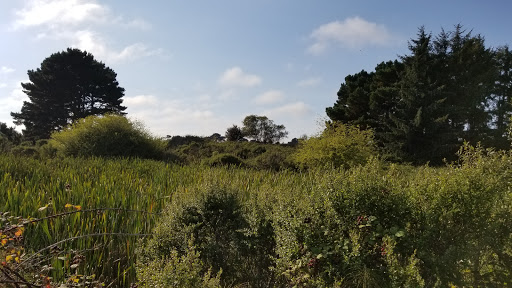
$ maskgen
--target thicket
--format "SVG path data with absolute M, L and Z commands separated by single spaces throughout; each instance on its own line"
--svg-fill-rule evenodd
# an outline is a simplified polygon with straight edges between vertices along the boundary
M 372 157 L 377 157 L 378 154 L 372 130 L 361 130 L 356 126 L 347 125 L 340 122 L 334 122 L 332 123 L 327 123 L 323 132 L 318 136 L 303 140 L 299 142 L 299 146 L 293 157 L 294 162 L 303 169 L 308 167 L 313 168 L 319 167 L 348 168 L 364 164 Z
M 222 271 L 220 278 L 223 286 L 246 285 L 250 287 L 378 287 L 504 287 L 512 275 L 512 233 L 512 199 L 509 192 L 512 168 L 512 154 L 467 146 L 460 152 L 461 162 L 442 168 L 385 165 L 374 159 L 366 165 L 348 170 L 315 171 L 297 178 L 290 172 L 275 174 L 257 187 L 246 188 L 225 179 L 216 179 L 214 188 L 206 184 L 192 185 L 186 194 L 176 194 L 176 201 L 169 206 L 153 233 L 152 239 L 140 250 L 149 261 L 164 261 L 169 254 L 184 257 L 191 251 L 187 243 L 193 243 L 193 252 L 198 254 L 203 266 L 199 277 Z M 224 253 L 217 259 L 214 253 Z
M 419 28 L 417 36 L 408 42 L 408 54 L 400 56 L 398 60 L 379 63 L 372 72 L 363 71 L 346 76 L 338 92 L 338 98 L 332 107 L 326 108 L 326 113 L 331 120 L 359 126 L 363 129 L 372 129 L 375 133 L 375 139 L 382 153 L 397 162 L 410 162 L 421 165 L 427 163 L 443 166 L 445 158 L 451 161 L 456 159 L 456 151 L 467 141 L 474 145 L 480 142 L 486 147 L 493 147 L 499 149 L 507 149 L 511 146 L 506 134 L 512 112 L 512 88 L 512 54 L 508 46 L 498 47 L 487 47 L 483 36 L 474 34 L 469 30 L 465 30 L 459 23 L 452 31 L 442 30 L 436 35 L 432 35 L 423 27 Z
M 163 158 L 165 143 L 151 135 L 140 122 L 132 121 L 121 115 L 109 114 L 101 116 L 90 116 L 78 120 L 63 130 L 53 133 L 49 142 L 50 146 L 55 149 L 59 153 L 65 156 L 70 156 L 89 157 L 93 156 L 100 157 L 134 157 L 160 159 Z
M 251 287 L 287 287 L 296 285 L 310 287 L 348 287 L 377 284 L 381 287 L 448 287 L 504 287 L 512 277 L 512 200 L 510 192 L 512 157 L 511 152 L 499 152 L 468 146 L 460 152 L 461 161 L 442 168 L 390 165 L 374 159 L 364 165 L 348 169 L 313 169 L 299 173 L 287 170 L 277 172 L 230 167 L 209 167 L 204 165 L 174 166 L 151 160 L 121 159 L 116 160 L 72 158 L 38 160 L 24 157 L 0 155 L 0 210 L 25 218 L 40 218 L 80 207 L 80 211 L 70 216 L 52 218 L 25 226 L 22 243 L 25 248 L 19 264 L 12 260 L 5 265 L 33 276 L 34 269 L 53 279 L 52 283 L 71 281 L 66 275 L 97 275 L 97 281 L 127 287 L 137 279 L 149 286 L 165 278 L 184 287 L 202 285 L 206 287 L 245 285 Z M 86 257 L 71 269 L 75 255 Z M 70 237 L 54 249 L 40 250 Z M 156 215 L 136 211 L 164 212 Z M 150 237 L 137 244 L 143 237 Z
M 172 138 L 169 143 L 174 143 L 168 145 L 167 151 L 177 157 L 182 164 L 195 164 L 200 163 L 211 166 L 224 165 L 233 165 L 265 170 L 268 169 L 274 170 L 291 169 L 296 169 L 292 154 L 296 151 L 295 147 L 277 144 L 268 144 L 253 142 L 237 142 L 233 141 L 219 142 L 205 138 L 195 137 L 193 138 L 189 136 L 187 141 L 180 141 L 179 144 Z

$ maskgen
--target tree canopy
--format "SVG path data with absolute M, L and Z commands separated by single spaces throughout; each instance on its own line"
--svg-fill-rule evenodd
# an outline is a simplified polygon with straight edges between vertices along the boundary
M 229 141 L 240 141 L 242 140 L 244 136 L 241 128 L 236 125 L 233 125 L 233 126 L 227 129 L 225 133 L 226 140 Z
M 284 125 L 280 125 L 274 124 L 274 122 L 265 116 L 249 115 L 244 118 L 243 123 L 242 131 L 244 136 L 251 138 L 259 142 L 268 143 L 275 143 L 288 135 Z
M 424 27 L 419 28 L 417 37 L 409 42 L 409 55 L 400 56 L 398 60 L 379 63 L 373 72 L 362 71 L 356 74 L 347 76 L 339 89 L 337 102 L 325 111 L 331 120 L 356 125 L 363 129 L 372 129 L 375 133 L 375 139 L 382 151 L 393 159 L 418 163 L 442 163 L 443 159 L 451 159 L 465 140 L 475 144 L 479 142 L 488 147 L 506 148 L 510 146 L 506 133 L 512 109 L 510 102 L 512 96 L 511 85 L 512 81 L 511 64 L 512 54 L 507 46 L 496 49 L 487 48 L 483 37 L 465 31 L 461 25 L 456 25 L 453 31 L 443 31 L 434 37 L 425 31 Z
M 126 107 L 121 105 L 124 94 L 124 88 L 120 87 L 116 79 L 117 74 L 103 63 L 95 60 L 92 54 L 81 50 L 68 48 L 68 50 L 52 54 L 41 63 L 41 67 L 34 70 L 29 70 L 28 74 L 30 82 L 22 83 L 23 92 L 28 95 L 29 101 L 24 102 L 20 112 L 12 112 L 11 116 L 15 119 L 15 124 L 25 126 L 23 133 L 28 139 L 49 138 L 51 132 L 60 130 L 75 120 L 91 115 L 101 115 L 107 113 L 115 113 L 122 114 Z

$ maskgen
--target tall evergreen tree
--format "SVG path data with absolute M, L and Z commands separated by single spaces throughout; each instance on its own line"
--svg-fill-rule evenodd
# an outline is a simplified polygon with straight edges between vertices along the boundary
M 29 70 L 28 74 L 30 82 L 21 84 L 24 92 L 29 97 L 29 101 L 24 102 L 20 112 L 12 112 L 11 115 L 14 119 L 16 124 L 25 126 L 23 133 L 29 139 L 48 138 L 53 131 L 59 130 L 73 121 L 91 115 L 101 115 L 107 113 L 122 113 L 127 108 L 121 105 L 124 94 L 124 88 L 120 87 L 116 79 L 116 73 L 102 63 L 95 60 L 92 54 L 68 47 L 68 50 L 53 54 L 42 62 L 41 67 L 36 70 Z
M 475 143 L 480 141 L 485 143 L 489 141 L 491 116 L 488 111 L 496 78 L 495 67 L 491 50 L 485 47 L 484 39 L 480 35 L 472 36 L 470 31 L 467 34 L 460 24 L 455 26 L 455 30 L 451 33 L 448 68 L 449 68 L 447 88 L 450 92 L 448 103 L 452 112 L 450 116 L 450 121 L 452 128 L 458 131 L 459 138 Z
M 512 52 L 508 46 L 498 48 L 495 52 L 495 61 L 497 72 L 497 80 L 495 84 L 495 89 L 492 98 L 491 110 L 493 120 L 492 125 L 495 130 L 494 133 L 495 142 L 496 146 L 503 149 L 510 147 L 510 143 L 507 138 L 507 130 L 510 124 L 510 118 L 512 115 Z
M 446 96 L 444 92 L 444 87 L 439 85 L 435 80 L 435 59 L 431 40 L 432 36 L 426 33 L 422 26 L 419 30 L 417 39 L 413 39 L 409 44 L 410 55 L 401 57 L 405 67 L 400 82 L 399 101 L 395 107 L 396 111 L 389 114 L 390 131 L 387 136 L 386 150 L 399 152 L 402 159 L 420 163 L 428 161 L 438 162 L 451 153 L 450 147 L 453 143 L 455 137 L 449 133 L 447 108 L 445 108 Z
M 370 128 L 372 121 L 372 116 L 370 110 L 370 100 L 371 86 L 374 75 L 363 70 L 362 71 L 353 75 L 349 75 L 345 77 L 345 82 L 341 84 L 341 86 L 337 94 L 338 98 L 335 104 L 331 107 L 326 108 L 327 115 L 334 121 L 339 121 L 359 126 L 363 129 Z
M 479 35 L 474 36 L 464 30 L 462 25 L 456 25 L 453 31 L 442 31 L 434 38 L 421 27 L 416 38 L 409 42 L 410 55 L 401 56 L 399 61 L 379 63 L 374 72 L 362 71 L 356 74 L 347 76 L 338 93 L 338 98 L 333 107 L 326 108 L 327 115 L 333 120 L 358 125 L 363 129 L 370 128 L 374 130 L 376 143 L 390 156 L 398 156 L 393 158 L 419 163 L 429 162 L 440 163 L 443 158 L 454 158 L 456 151 L 465 140 L 474 143 L 480 142 L 485 146 L 504 148 L 511 147 L 505 135 L 512 113 L 512 84 L 511 53 L 506 46 L 494 51 L 486 47 L 484 38 Z

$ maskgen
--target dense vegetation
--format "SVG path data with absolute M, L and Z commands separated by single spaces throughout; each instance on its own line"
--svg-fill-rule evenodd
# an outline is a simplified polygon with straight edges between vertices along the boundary
M 506 149 L 511 145 L 506 134 L 512 112 L 512 53 L 507 46 L 496 48 L 486 47 L 483 36 L 465 32 L 461 25 L 457 25 L 453 31 L 443 31 L 435 37 L 420 28 L 416 39 L 412 39 L 409 44 L 410 53 L 395 61 L 383 62 L 377 65 L 374 72 L 363 71 L 346 77 L 338 92 L 338 101 L 325 111 L 331 120 L 359 126 L 363 129 L 372 128 L 375 133 L 375 138 L 382 151 L 390 160 L 420 163 L 442 164 L 444 158 L 451 160 L 455 159 L 455 153 L 465 140 L 475 145 L 480 141 L 484 146 Z
M 494 50 L 485 47 L 482 37 L 464 33 L 460 25 L 452 32 L 442 32 L 435 40 L 422 29 L 410 45 L 411 54 L 397 61 L 378 64 L 375 72 L 347 76 L 340 89 L 338 101 L 326 111 L 331 119 L 320 134 L 283 144 L 277 142 L 287 135 L 285 128 L 264 116 L 248 115 L 240 128 L 235 125 L 227 129 L 224 137 L 217 133 L 209 137 L 189 136 L 169 136 L 164 139 L 154 138 L 140 123 L 84 102 L 49 122 L 18 118 L 29 123 L 23 135 L 0 122 L 0 284 L 9 287 L 395 287 L 509 287 L 512 282 L 512 152 L 508 138 L 511 130 L 510 53 L 507 47 Z M 65 51 L 44 61 L 41 70 L 28 72 L 38 82 L 41 71 L 52 71 L 52 61 L 63 56 Z M 92 63 L 106 69 L 116 87 L 115 74 L 100 63 Z M 35 84 L 23 84 L 30 95 L 37 88 Z M 119 94 L 105 107 L 121 103 Z M 25 103 L 22 113 L 29 112 L 31 105 Z M 90 59 L 91 55 L 67 50 Z M 85 117 L 72 118 L 83 111 Z
M 0 157 L 2 211 L 8 211 L 13 215 L 40 218 L 81 206 L 77 213 L 25 225 L 24 240 L 26 257 L 19 264 L 24 272 L 43 271 L 57 282 L 78 275 L 102 275 L 101 280 L 127 286 L 138 277 L 141 287 L 186 287 L 185 283 L 220 284 L 224 287 L 246 283 L 252 287 L 327 286 L 353 287 L 365 283 L 370 287 L 377 283 L 382 287 L 424 287 L 469 286 L 502 287 L 510 280 L 512 265 L 511 153 L 486 151 L 481 148 L 466 147 L 462 154 L 461 162 L 444 168 L 414 167 L 386 164 L 374 159 L 363 165 L 347 170 L 313 170 L 303 173 L 195 165 L 177 166 L 151 160 L 122 159 L 114 160 L 71 158 L 39 160 L 4 155 Z M 79 237 L 59 244 L 56 251 L 42 250 L 53 243 L 74 237 Z M 52 265 L 53 270 L 44 270 L 44 265 Z

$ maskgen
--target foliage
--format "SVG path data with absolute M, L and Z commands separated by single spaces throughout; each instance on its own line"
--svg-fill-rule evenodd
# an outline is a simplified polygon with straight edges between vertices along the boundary
M 13 146 L 18 145 L 21 143 L 22 135 L 18 132 L 12 127 L 7 127 L 7 123 L 0 122 L 0 153 L 9 152 Z
M 214 278 L 210 269 L 205 272 L 204 264 L 201 260 L 199 252 L 197 252 L 192 239 L 191 239 L 185 253 L 180 256 L 177 250 L 172 250 L 169 254 L 157 259 L 150 261 L 146 260 L 145 262 L 140 261 L 136 266 L 139 283 L 138 287 L 145 288 L 159 287 L 194 288 L 198 287 L 209 288 L 221 288 L 220 282 L 221 270 Z
M 373 134 L 371 130 L 361 130 L 357 127 L 336 122 L 337 123 L 326 123 L 326 128 L 319 137 L 312 137 L 299 143 L 299 147 L 293 156 L 296 163 L 303 168 L 314 168 L 327 166 L 336 168 L 341 167 L 348 168 L 363 164 L 371 157 L 377 155 L 373 138 Z
M 136 253 L 134 236 L 108 235 L 76 239 L 59 244 L 56 257 L 73 258 L 67 254 L 77 253 L 86 257 L 79 267 L 79 275 L 97 275 L 97 279 L 110 286 L 129 287 L 137 278 L 136 272 L 145 280 L 170 279 L 216 282 L 221 268 L 220 281 L 222 286 L 237 287 L 351 287 L 376 285 L 383 287 L 505 287 L 512 277 L 512 196 L 510 192 L 512 154 L 466 145 L 459 153 L 460 161 L 441 168 L 419 167 L 383 163 L 373 158 L 364 165 L 358 165 L 350 169 L 311 169 L 299 172 L 244 169 L 223 166 L 213 167 L 202 165 L 176 166 L 150 160 L 131 159 L 69 158 L 39 160 L 0 154 L 0 210 L 25 219 L 53 215 L 68 203 L 81 207 L 80 213 L 34 223 L 23 232 L 24 257 L 36 256 L 26 263 L 55 266 L 49 273 L 55 283 L 66 276 L 55 271 L 62 271 L 64 260 L 45 262 L 53 257 L 50 251 L 35 252 L 60 241 L 82 235 L 106 233 L 152 234 L 146 242 L 140 242 Z M 249 155 L 262 155 L 279 146 L 231 142 L 232 146 Z M 165 207 L 165 214 L 148 214 L 129 210 L 160 212 Z M 169 278 L 159 278 L 161 271 L 168 271 Z M 122 210 L 98 210 L 102 207 L 114 207 Z
M 84 264 L 85 256 L 79 251 L 70 251 L 64 254 L 60 254 L 56 249 L 58 243 L 53 244 L 40 250 L 38 253 L 33 254 L 27 252 L 24 246 L 24 238 L 25 230 L 35 223 L 68 216 L 81 212 L 81 206 L 66 204 L 66 208 L 73 208 L 75 210 L 52 215 L 38 219 L 34 218 L 25 219 L 20 217 L 10 216 L 8 212 L 4 213 L 0 212 L 0 238 L 1 242 L 0 251 L 0 259 L 4 260 L 0 267 L 0 284 L 5 284 L 9 287 L 53 287 L 63 281 L 61 286 L 70 287 L 97 287 L 104 286 L 104 284 L 95 279 L 95 275 L 87 275 L 79 274 L 80 268 Z M 53 252 L 45 259 L 38 254 L 45 250 L 53 250 Z M 46 210 L 49 206 L 45 206 L 38 209 L 39 211 Z M 69 238 L 58 242 L 63 242 L 73 240 L 73 238 Z M 36 262 L 30 260 L 38 258 Z M 95 208 L 94 212 L 101 211 Z M 52 263 L 44 265 L 41 263 Z M 95 235 L 85 235 L 91 237 Z M 51 277 L 57 275 L 61 277 Z
M 244 135 L 241 128 L 240 129 L 237 125 L 233 125 L 233 126 L 227 129 L 225 135 L 227 141 L 240 141 L 243 139 Z
M 180 274 L 197 275 L 219 273 L 221 282 L 227 285 L 250 283 L 252 287 L 264 287 L 270 280 L 269 266 L 271 265 L 270 259 L 274 244 L 272 231 L 264 219 L 256 218 L 254 222 L 250 223 L 249 217 L 236 193 L 227 191 L 220 188 L 210 187 L 207 191 L 202 193 L 198 191 L 192 195 L 193 199 L 180 199 L 179 204 L 171 205 L 161 220 L 157 225 L 154 232 L 155 236 L 139 249 L 144 261 L 149 261 L 151 265 L 170 254 L 171 258 L 188 257 L 197 250 L 196 257 L 203 261 L 194 261 L 196 265 L 183 267 L 183 270 L 171 272 L 170 275 Z M 157 275 L 166 275 L 165 269 L 159 269 Z M 196 246 L 191 246 L 191 238 Z M 177 269 L 181 269 L 179 263 Z M 200 262 L 204 263 L 202 268 Z M 181 277 L 177 275 L 171 277 Z
M 78 120 L 74 124 L 63 130 L 52 134 L 50 144 L 65 156 L 73 156 L 124 157 L 157 158 L 161 158 L 164 150 L 164 142 L 151 136 L 142 125 L 141 123 L 132 121 L 123 116 L 111 114 L 101 116 L 89 116 L 83 119 Z
M 409 42 L 409 54 L 393 62 L 383 62 L 377 65 L 374 72 L 363 71 L 346 77 L 339 90 L 337 102 L 331 107 L 326 108 L 326 112 L 331 120 L 359 126 L 363 129 L 373 129 L 378 146 L 388 159 L 419 164 L 430 163 L 441 166 L 446 158 L 449 161 L 455 160 L 455 153 L 465 140 L 475 144 L 480 141 L 487 147 L 508 148 L 510 144 L 506 137 L 506 129 L 512 110 L 509 87 L 512 80 L 510 70 L 510 52 L 506 46 L 496 49 L 487 48 L 483 37 L 466 32 L 461 25 L 456 25 L 453 31 L 443 31 L 435 37 L 425 31 L 425 27 L 420 27 L 416 38 Z
M 167 146 L 168 149 L 176 148 L 180 146 L 187 145 L 193 143 L 202 143 L 208 140 L 202 137 L 190 135 L 182 136 L 176 135 L 178 136 L 173 136 L 168 139 Z
M 97 60 L 89 53 L 69 48 L 65 51 L 55 53 L 45 59 L 37 70 L 29 70 L 28 74 L 30 82 L 22 83 L 23 90 L 30 99 L 24 102 L 20 112 L 12 112 L 11 114 L 17 125 L 25 125 L 24 136 L 33 139 L 46 139 L 50 136 L 51 132 L 60 130 L 77 119 L 84 118 L 90 115 L 100 115 L 108 113 L 121 113 L 127 108 L 121 105 L 124 94 L 124 88 L 119 87 L 115 72 Z
M 230 141 L 220 142 L 212 141 L 206 138 L 202 138 L 196 137 L 200 140 L 194 140 L 189 143 L 168 148 L 168 152 L 177 155 L 182 162 L 187 164 L 200 163 L 213 166 L 225 163 L 229 163 L 257 169 L 270 169 L 274 170 L 289 169 L 294 169 L 295 165 L 291 156 L 295 152 L 295 147 L 273 144 L 267 144 L 251 142 L 237 142 Z
M 207 165 L 213 166 L 222 165 L 227 165 L 242 166 L 243 162 L 241 159 L 231 154 L 227 153 L 223 153 L 221 154 L 216 154 L 210 158 L 205 161 Z
M 254 139 L 256 141 L 264 143 L 277 143 L 281 139 L 286 137 L 288 133 L 285 129 L 284 125 L 277 125 L 271 120 L 264 116 L 249 115 L 244 118 L 243 123 L 242 131 L 244 136 Z

